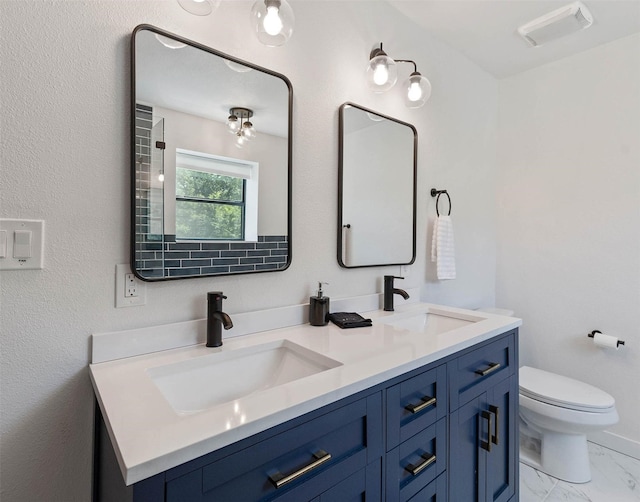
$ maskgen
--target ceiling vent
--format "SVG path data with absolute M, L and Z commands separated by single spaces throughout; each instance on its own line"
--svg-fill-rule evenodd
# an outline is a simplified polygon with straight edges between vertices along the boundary
M 519 27 L 517 32 L 533 47 L 538 47 L 548 42 L 565 36 L 587 28 L 593 24 L 593 16 L 582 2 L 578 1 L 571 4 L 553 11 Z

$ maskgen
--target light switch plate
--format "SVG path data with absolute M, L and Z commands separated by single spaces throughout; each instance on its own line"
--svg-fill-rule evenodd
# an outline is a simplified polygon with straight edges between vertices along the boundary
M 6 232 L 2 235 L 7 239 L 3 247 L 4 257 L 0 257 L 0 270 L 26 270 L 43 269 L 44 255 L 44 220 L 16 219 L 0 219 L 0 232 Z M 16 242 L 16 236 L 18 236 L 18 242 Z M 30 236 L 27 232 L 31 232 Z

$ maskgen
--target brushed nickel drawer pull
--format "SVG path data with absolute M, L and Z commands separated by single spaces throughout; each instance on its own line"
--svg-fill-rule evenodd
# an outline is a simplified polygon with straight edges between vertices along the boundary
M 500 363 L 490 363 L 488 367 L 489 368 L 487 368 L 483 370 L 475 370 L 475 373 L 482 376 L 485 376 L 495 371 L 501 367 Z
M 500 444 L 499 443 L 499 409 L 497 406 L 491 405 L 489 407 L 489 412 L 494 414 L 495 418 L 495 434 L 492 436 L 491 441 L 496 445 Z
M 418 475 L 418 474 L 436 461 L 436 454 L 422 454 L 421 456 L 423 460 L 417 464 L 410 464 L 404 469 L 414 476 Z
M 480 446 L 488 452 L 491 452 L 491 448 L 492 428 L 493 430 L 492 423 L 492 413 L 483 410 L 480 415 L 480 419 L 487 419 L 488 423 L 487 434 L 487 441 L 480 440 Z
M 419 412 L 426 408 L 436 404 L 436 398 L 434 397 L 424 396 L 426 397 L 421 398 L 422 403 L 418 404 L 409 404 L 404 408 L 414 414 Z
M 332 458 L 331 454 L 319 449 L 313 455 L 316 460 L 296 471 L 286 476 L 279 473 L 269 476 L 269 479 L 275 487 L 277 489 L 285 485 L 306 474 L 330 460 Z

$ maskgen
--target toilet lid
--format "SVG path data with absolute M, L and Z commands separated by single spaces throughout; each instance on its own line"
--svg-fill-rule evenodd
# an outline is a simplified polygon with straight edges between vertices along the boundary
M 614 398 L 602 390 L 588 384 L 566 377 L 531 367 L 524 366 L 519 369 L 519 389 L 521 394 L 539 401 L 570 409 L 594 412 L 606 412 L 616 404 Z

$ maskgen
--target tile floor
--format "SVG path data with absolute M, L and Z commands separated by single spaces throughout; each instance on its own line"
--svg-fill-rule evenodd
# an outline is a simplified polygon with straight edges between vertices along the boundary
M 559 501 L 594 502 L 640 502 L 640 461 L 593 443 L 588 442 L 592 475 L 592 479 L 589 483 L 581 484 L 572 484 L 557 480 L 524 464 L 520 463 L 520 502 L 555 502 Z

